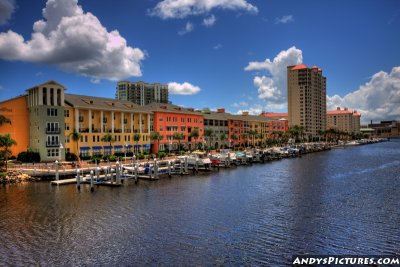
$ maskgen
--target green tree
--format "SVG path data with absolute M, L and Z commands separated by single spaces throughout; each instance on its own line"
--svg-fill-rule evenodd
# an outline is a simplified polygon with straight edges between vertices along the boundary
M 254 138 L 257 136 L 258 132 L 255 130 L 250 130 L 248 134 L 251 140 L 251 142 L 253 146 L 255 145 L 254 142 L 255 142 Z
M 158 140 L 158 150 L 161 150 L 159 149 L 160 145 L 160 142 L 163 138 L 163 134 L 162 136 L 159 132 L 152 132 L 150 136 L 151 140 L 156 141 L 154 140 Z
M 133 136 L 133 139 L 136 143 L 137 148 L 138 146 L 138 142 L 139 142 L 141 138 L 141 134 L 137 133 L 136 132 Z
M 231 139 L 232 141 L 233 139 L 234 148 L 235 150 L 236 141 L 238 140 L 238 136 L 237 135 L 233 133 L 233 135 L 232 133 L 230 137 Z
M 0 135 L 0 143 L 1 155 L 5 162 L 6 170 L 7 172 L 8 166 L 8 159 L 11 154 L 11 151 L 8 149 L 14 145 L 17 145 L 17 142 L 13 139 L 11 138 L 10 134 L 6 134 L 4 135 Z
M 11 124 L 11 120 L 6 117 L 2 115 L 0 115 L 0 126 L 6 123 L 7 123 Z
M 210 151 L 211 145 L 211 141 L 212 137 L 214 134 L 213 130 L 209 128 L 210 129 L 205 129 L 204 132 L 204 136 L 208 138 L 206 139 L 209 141 L 209 145 L 208 147 Z
M 101 139 L 102 142 L 106 142 L 109 143 L 110 149 L 110 154 L 109 156 L 113 155 L 112 150 L 112 143 L 115 142 L 115 139 L 111 133 L 106 133 Z
M 225 133 L 221 133 L 220 136 L 221 144 L 221 146 L 223 142 L 224 143 L 227 139 L 227 135 Z
M 76 153 L 78 156 L 78 161 L 80 161 L 79 143 L 80 140 L 82 135 L 74 128 L 72 134 L 71 132 L 69 136 L 71 137 L 72 141 L 74 141 L 76 144 Z
M 199 133 L 198 129 L 193 129 L 190 134 L 190 138 L 191 137 L 194 139 L 195 143 L 194 147 L 196 150 L 197 144 L 197 140 L 199 137 Z
M 181 144 L 181 140 L 184 140 L 185 138 L 185 137 L 184 133 L 179 132 L 175 132 L 173 135 L 173 139 L 176 140 L 178 140 L 178 145 L 179 153 L 180 155 Z
M 244 148 L 246 146 L 245 142 L 246 142 L 248 138 L 248 134 L 244 133 L 243 132 L 240 136 L 240 138 L 244 141 L 242 143 Z

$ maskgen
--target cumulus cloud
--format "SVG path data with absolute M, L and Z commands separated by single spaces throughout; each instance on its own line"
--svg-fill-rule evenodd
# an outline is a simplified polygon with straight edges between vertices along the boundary
M 189 33 L 194 30 L 194 26 L 191 22 L 187 22 L 184 28 L 177 33 L 180 35 L 184 35 L 188 33 Z
M 234 102 L 232 105 L 232 107 L 239 108 L 250 106 L 249 105 L 247 102 L 243 101 L 239 102 Z
M 214 25 L 216 21 L 216 17 L 214 15 L 210 15 L 212 16 L 203 19 L 203 25 L 207 27 L 210 27 Z
M 257 7 L 252 5 L 245 0 L 163 0 L 156 5 L 153 9 L 149 11 L 149 14 L 153 16 L 157 16 L 163 19 L 180 18 L 184 18 L 190 15 L 196 15 L 205 14 L 216 8 L 224 9 L 237 10 L 243 10 L 252 13 L 257 13 L 258 11 Z
M 0 0 L 0 25 L 3 25 L 7 23 L 15 9 L 15 5 L 14 0 Z
M 361 118 L 363 122 L 368 122 L 371 120 L 400 120 L 400 65 L 392 69 L 390 73 L 384 71 L 380 71 L 372 76 L 370 80 L 356 90 L 342 97 L 338 95 L 327 96 L 327 107 L 329 111 L 337 108 L 335 107 L 347 107 L 350 109 L 355 109 L 360 112 L 362 116 Z
M 289 23 L 294 21 L 293 15 L 286 15 L 279 18 L 276 18 L 275 20 L 275 24 L 284 24 Z
M 248 109 L 239 110 L 238 109 L 237 114 L 241 115 L 243 112 L 247 112 L 251 115 L 260 115 L 262 113 L 263 109 L 264 108 L 260 105 L 257 105 L 257 104 L 253 106 L 248 108 Z
M 222 48 L 222 44 L 218 43 L 220 44 L 215 45 L 213 48 L 214 50 L 218 50 Z
M 85 13 L 77 0 L 48 0 L 43 11 L 43 19 L 35 22 L 33 26 L 33 32 L 30 40 L 24 40 L 23 36 L 12 31 L 0 33 L 0 58 L 8 60 L 14 60 L 55 65 L 64 71 L 78 73 L 96 79 L 118 80 L 132 76 L 141 76 L 141 61 L 145 58 L 145 54 L 142 50 L 128 46 L 126 39 L 121 36 L 117 30 L 109 32 L 94 15 L 89 12 Z
M 182 95 L 192 95 L 196 94 L 201 91 L 200 87 L 193 85 L 187 82 L 185 82 L 182 84 L 174 82 L 169 82 L 168 85 L 169 93 L 173 94 Z
M 272 61 L 268 58 L 260 62 L 257 61 L 251 62 L 245 68 L 246 71 L 265 71 L 267 75 L 256 75 L 253 80 L 253 84 L 258 88 L 258 97 L 266 101 L 268 108 L 273 109 L 282 109 L 287 107 L 287 66 L 301 64 L 303 59 L 301 50 L 294 47 L 289 48 L 289 49 L 281 51 Z

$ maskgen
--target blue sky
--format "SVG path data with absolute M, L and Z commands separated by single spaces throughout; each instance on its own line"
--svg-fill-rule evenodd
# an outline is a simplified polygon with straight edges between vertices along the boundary
M 69 93 L 114 97 L 117 80 L 171 83 L 170 100 L 176 104 L 198 108 L 212 108 L 224 107 L 234 113 L 247 110 L 254 114 L 264 111 L 286 111 L 286 65 L 299 63 L 322 68 L 327 80 L 327 102 L 330 109 L 339 106 L 360 110 L 363 121 L 400 118 L 400 1 L 357 0 L 337 1 L 196 0 L 105 0 L 99 1 L 79 0 L 56 0 L 40 1 L 0 0 L 0 101 L 24 93 L 26 89 L 49 80 L 56 80 L 67 87 Z

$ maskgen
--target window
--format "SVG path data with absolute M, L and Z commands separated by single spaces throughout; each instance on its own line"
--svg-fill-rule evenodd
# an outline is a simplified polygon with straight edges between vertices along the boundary
M 69 110 L 64 110 L 64 117 L 69 117 Z
M 59 149 L 47 149 L 47 156 L 50 157 L 59 157 Z
M 59 123 L 57 122 L 47 122 L 46 133 L 58 133 L 60 132 Z
M 159 119 L 160 123 L 161 122 L 163 121 L 163 117 L 160 116 Z
M 47 111 L 47 116 L 53 117 L 57 117 L 57 109 L 55 108 L 48 108 Z

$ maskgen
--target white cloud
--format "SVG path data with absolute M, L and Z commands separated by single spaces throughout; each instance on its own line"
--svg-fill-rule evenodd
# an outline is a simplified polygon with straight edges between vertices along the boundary
M 184 18 L 190 15 L 197 15 L 209 13 L 213 9 L 218 8 L 222 9 L 239 10 L 243 10 L 247 11 L 251 13 L 257 13 L 258 11 L 257 7 L 252 5 L 245 0 L 163 0 L 156 5 L 153 9 L 149 11 L 149 14 L 153 16 L 157 16 L 163 19 L 178 18 Z
M 250 62 L 245 68 L 246 71 L 255 71 L 262 70 L 266 71 L 267 75 L 255 76 L 252 83 L 258 88 L 258 97 L 266 101 L 266 103 L 269 109 L 282 109 L 287 107 L 287 66 L 301 64 L 303 59 L 301 50 L 294 47 L 280 52 L 272 61 L 268 58 L 264 61 L 260 62 Z
M 180 35 L 184 35 L 188 33 L 189 33 L 194 30 L 194 26 L 191 22 L 187 22 L 184 28 L 177 33 Z
M 196 94 L 201 91 L 200 87 L 193 85 L 187 82 L 185 82 L 182 84 L 174 82 L 169 82 L 168 85 L 169 93 L 173 94 L 182 95 L 191 95 Z
M 249 109 L 238 110 L 237 113 L 241 115 L 243 112 L 247 112 L 251 115 L 260 115 L 262 113 L 263 109 L 264 108 L 260 105 L 257 105 L 257 104 L 253 106 L 248 108 Z
M 7 23 L 15 9 L 15 5 L 14 0 L 0 0 L 0 25 L 3 25 Z
M 335 107 L 346 107 L 350 109 L 355 109 L 361 113 L 361 118 L 363 122 L 368 122 L 371 120 L 400 120 L 400 65 L 392 69 L 390 73 L 381 71 L 373 75 L 369 81 L 363 85 L 362 85 L 356 90 L 342 97 L 338 95 L 327 96 L 327 107 L 329 111 L 337 108 Z
M 210 27 L 214 25 L 216 21 L 216 17 L 214 15 L 210 15 L 212 16 L 203 19 L 203 25 L 207 27 Z
M 221 45 L 220 43 L 216 45 L 212 48 L 215 50 L 220 50 L 218 49 L 222 48 L 222 43 Z
M 126 40 L 115 30 L 108 32 L 95 15 L 89 12 L 85 13 L 82 8 L 77 4 L 77 0 L 48 0 L 43 11 L 43 19 L 35 22 L 33 26 L 34 30 L 30 40 L 25 41 L 22 35 L 11 31 L 0 33 L 0 58 L 8 60 L 14 60 L 55 65 L 62 70 L 81 74 L 96 79 L 118 80 L 132 76 L 141 76 L 141 61 L 145 58 L 145 54 L 142 50 L 128 46 Z
M 279 18 L 276 18 L 275 20 L 275 24 L 284 24 L 292 22 L 294 22 L 294 20 L 293 15 L 286 15 Z
M 232 107 L 239 108 L 250 106 L 249 105 L 247 102 L 243 101 L 239 102 L 234 102 L 232 105 Z

